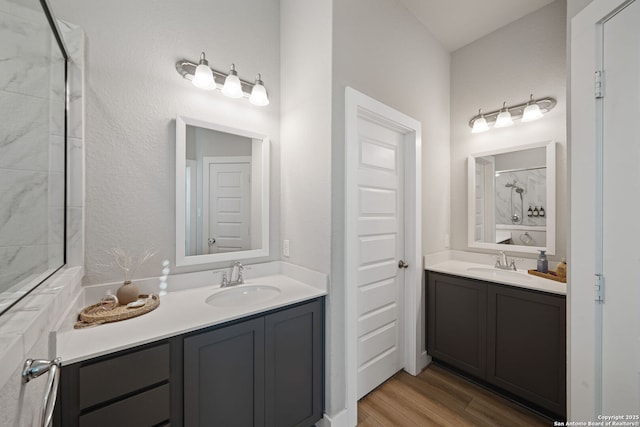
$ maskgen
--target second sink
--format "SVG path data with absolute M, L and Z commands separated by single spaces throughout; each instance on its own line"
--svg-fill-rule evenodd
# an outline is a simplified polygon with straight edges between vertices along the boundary
M 280 294 L 280 289 L 276 287 L 267 285 L 240 285 L 214 293 L 205 300 L 208 305 L 225 307 L 249 304 L 267 301 L 276 297 Z

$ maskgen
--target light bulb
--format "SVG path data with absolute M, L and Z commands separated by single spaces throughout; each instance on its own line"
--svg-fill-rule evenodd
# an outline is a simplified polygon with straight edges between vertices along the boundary
M 503 103 L 503 108 L 496 118 L 496 121 L 494 127 L 498 128 L 507 127 L 513 125 L 513 121 L 510 113 L 506 107 L 506 102 Z
M 484 132 L 489 130 L 489 127 L 485 118 L 480 109 L 478 114 L 481 116 L 473 121 L 472 133 L 479 133 Z
M 208 66 L 208 62 L 205 57 L 205 53 L 202 51 L 199 64 L 196 68 L 194 76 L 192 80 L 192 84 L 198 88 L 208 90 L 212 90 L 216 88 L 216 86 L 212 71 Z
M 523 112 L 523 115 L 521 121 L 524 122 L 528 122 L 536 120 L 542 118 L 543 114 L 539 106 L 533 99 L 533 95 L 530 95 L 530 99 L 526 107 Z
M 224 85 L 222 89 L 222 93 L 227 96 L 233 98 L 241 98 L 243 95 L 243 93 L 240 80 L 235 69 L 235 65 L 232 64 L 228 75 L 225 80 Z
M 261 79 L 260 73 L 258 75 L 250 95 L 249 100 L 253 105 L 260 106 L 265 106 L 269 104 L 269 101 L 266 90 Z

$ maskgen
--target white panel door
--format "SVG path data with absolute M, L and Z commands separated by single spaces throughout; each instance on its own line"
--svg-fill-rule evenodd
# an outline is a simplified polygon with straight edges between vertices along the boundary
M 205 180 L 204 201 L 208 215 L 204 216 L 205 228 L 205 237 L 209 239 L 204 241 L 202 245 L 207 245 L 208 249 L 205 253 L 229 252 L 250 249 L 251 193 L 251 185 L 250 181 L 251 169 L 251 163 L 222 163 L 210 162 L 205 165 L 208 171 L 208 180 Z M 206 187 L 208 182 L 208 192 Z
M 640 130 L 637 125 L 640 111 L 640 3 L 635 1 L 604 23 L 603 67 L 605 75 L 605 89 L 603 101 L 602 184 L 602 271 L 605 291 L 602 316 L 602 410 L 604 415 L 623 415 L 640 414 L 640 254 L 638 250 L 640 238 Z
M 404 259 L 403 192 L 404 181 L 403 166 L 403 134 L 361 116 L 358 123 L 359 162 L 357 176 L 358 197 L 357 240 L 357 281 L 351 285 L 358 288 L 357 326 L 358 344 L 357 350 L 358 382 L 358 400 L 402 368 L 403 326 L 403 300 L 404 274 L 398 274 L 398 261 Z

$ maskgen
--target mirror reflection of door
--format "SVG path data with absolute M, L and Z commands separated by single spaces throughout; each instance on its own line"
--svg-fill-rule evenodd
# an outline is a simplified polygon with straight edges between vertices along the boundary
M 244 251 L 262 247 L 261 231 L 262 205 L 262 140 L 201 127 L 188 125 L 186 129 L 185 144 L 185 255 L 189 256 Z
M 251 157 L 203 157 L 203 237 L 204 235 L 202 253 L 212 253 L 236 251 L 250 249 L 251 195 Z
M 269 231 L 270 145 L 268 136 L 247 130 L 178 115 L 176 119 L 176 265 L 190 265 L 253 258 L 267 256 L 269 252 Z

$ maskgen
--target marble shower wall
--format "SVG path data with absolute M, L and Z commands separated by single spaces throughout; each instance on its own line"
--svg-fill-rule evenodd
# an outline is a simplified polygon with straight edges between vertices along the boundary
M 66 266 L 24 297 L 0 317 L 0 415 L 0 426 L 37 426 L 39 413 L 33 409 L 41 406 L 46 381 L 42 380 L 22 384 L 21 377 L 22 365 L 27 358 L 56 358 L 56 350 L 50 339 L 51 333 L 60 327 L 60 322 L 67 318 L 65 313 L 77 311 L 84 305 L 81 297 L 81 281 L 84 274 L 83 264 L 84 258 L 84 135 L 83 115 L 84 101 L 84 63 L 85 35 L 81 28 L 61 21 L 57 23 L 64 38 L 70 58 L 67 73 L 69 96 L 67 119 L 67 205 Z M 49 161 L 53 163 L 64 154 L 62 144 L 51 147 Z M 0 0 L 0 12 L 8 4 Z M 50 173 L 57 174 L 61 171 L 54 167 Z M 5 93 L 0 88 L 0 97 Z M 76 305 L 70 309 L 70 303 Z M 0 157 L 4 154 L 0 149 Z
M 64 86 L 65 64 L 38 0 L 0 0 L 0 112 L 2 130 L 0 134 L 0 244 L 0 312 L 3 300 L 2 292 L 10 288 L 19 293 L 18 284 L 27 283 L 50 269 L 60 267 L 64 261 L 64 222 L 65 216 L 64 193 L 65 184 L 64 155 L 65 99 Z
M 518 225 L 533 226 L 546 226 L 546 217 L 529 217 L 527 214 L 528 208 L 543 207 L 546 211 L 546 168 L 538 168 L 518 171 L 502 172 L 495 177 L 495 187 L 496 197 L 495 202 L 496 212 L 496 224 L 513 225 L 511 218 L 512 212 L 516 212 L 519 216 L 521 213 L 521 202 L 519 194 L 510 187 L 506 187 L 506 184 L 514 184 L 524 189 L 523 195 L 524 213 L 522 222 L 517 222 Z M 511 197 L 513 191 L 513 200 Z

